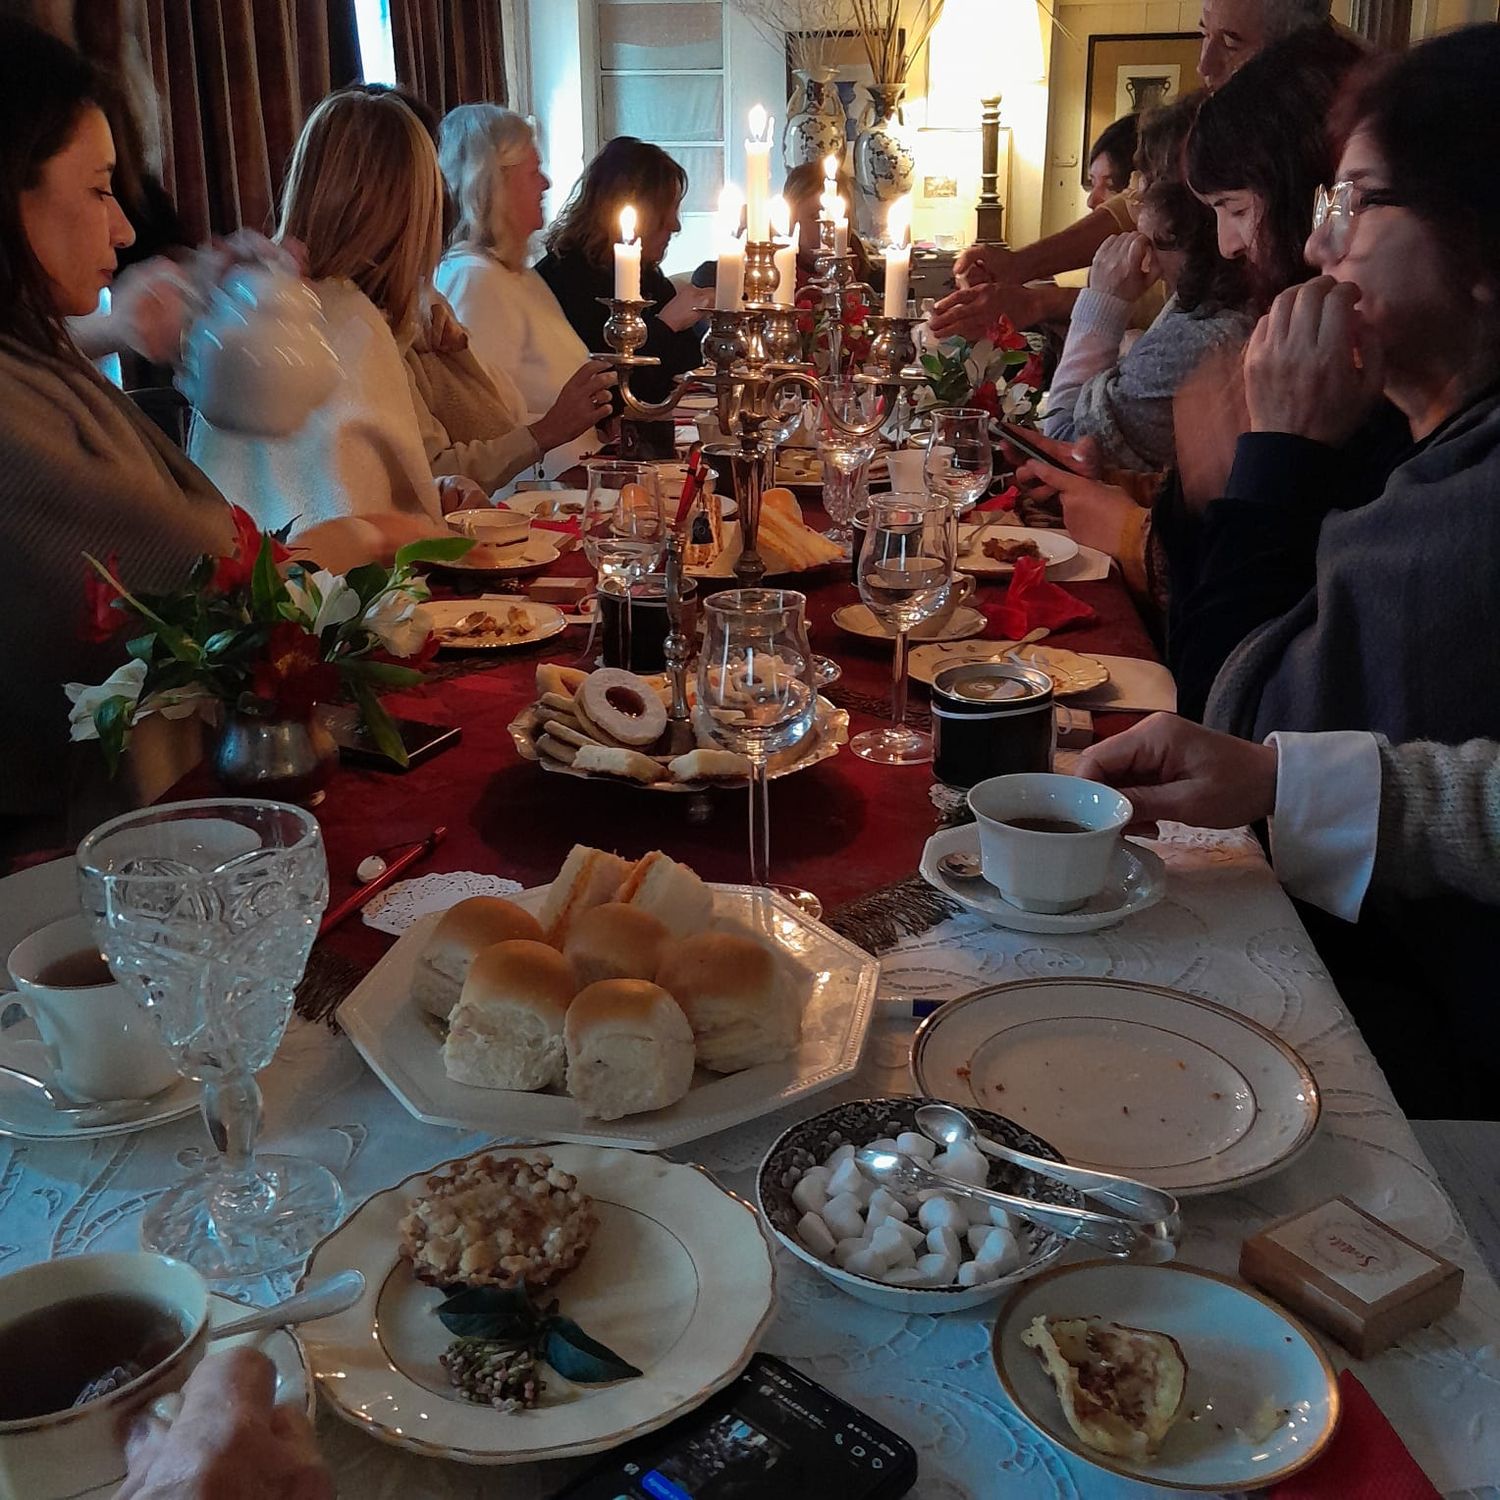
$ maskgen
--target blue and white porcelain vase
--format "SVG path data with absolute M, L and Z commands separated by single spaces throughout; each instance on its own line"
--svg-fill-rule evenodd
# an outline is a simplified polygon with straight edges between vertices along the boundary
M 846 140 L 846 119 L 837 90 L 832 84 L 832 70 L 826 67 L 808 70 L 794 70 L 802 107 L 788 118 L 783 135 L 783 157 L 785 166 L 789 169 L 808 163 L 819 162 L 832 153 L 842 161 Z

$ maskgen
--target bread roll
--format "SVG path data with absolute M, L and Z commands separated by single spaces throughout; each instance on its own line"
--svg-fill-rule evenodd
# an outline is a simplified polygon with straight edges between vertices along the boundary
M 566 1017 L 567 1087 L 586 1114 L 605 1120 L 669 1106 L 683 1097 L 691 1085 L 694 1067 L 694 1048 L 691 1028 L 680 1007 L 662 987 L 646 981 L 618 979 L 594 983 L 578 993 Z
M 664 925 L 649 913 L 614 901 L 596 907 L 578 917 L 571 926 L 564 951 L 574 968 L 580 988 L 607 979 L 654 979 L 669 935 Z
M 732 1073 L 789 1056 L 797 1047 L 801 1030 L 801 1007 L 788 967 L 774 950 L 752 937 L 722 932 L 702 932 L 672 945 L 665 953 L 656 980 L 679 1003 L 692 1027 L 699 1065 L 719 1073 Z
M 578 987 L 571 964 L 561 953 L 540 941 L 508 941 L 486 948 L 473 962 L 451 1019 L 443 1054 L 446 1072 L 456 1081 L 480 1087 L 532 1091 L 563 1083 L 566 1061 L 563 1021 Z
M 628 862 L 614 854 L 580 844 L 573 847 L 552 883 L 538 915 L 547 941 L 560 948 L 564 945 L 571 922 L 585 910 L 615 899 L 619 887 L 632 869 Z
M 456 1002 L 475 956 L 485 948 L 510 940 L 544 941 L 544 928 L 537 918 L 511 901 L 492 897 L 470 897 L 455 904 L 439 921 L 417 961 L 412 982 L 412 997 L 421 1008 L 446 1021 Z
M 713 911 L 713 894 L 695 872 L 658 851 L 652 851 L 639 860 L 621 885 L 617 900 L 657 916 L 673 937 L 685 937 L 706 928 Z

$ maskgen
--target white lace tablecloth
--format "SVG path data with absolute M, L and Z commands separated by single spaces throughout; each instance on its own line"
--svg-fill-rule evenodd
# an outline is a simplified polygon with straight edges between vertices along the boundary
M 1042 974 L 1106 975 L 1175 986 L 1233 1006 L 1285 1037 L 1312 1063 L 1325 1093 L 1325 1119 L 1317 1142 L 1290 1170 L 1243 1191 L 1186 1203 L 1183 1260 L 1233 1272 L 1243 1237 L 1271 1218 L 1342 1193 L 1465 1267 L 1464 1301 L 1448 1319 L 1355 1368 L 1442 1492 L 1500 1500 L 1500 1297 L 1258 849 L 1232 838 L 1159 844 L 1172 876 L 1163 904 L 1116 929 L 1068 940 L 1028 938 L 965 916 L 901 944 L 884 959 L 885 990 L 892 996 L 945 998 L 985 983 Z M 779 1260 L 781 1306 L 763 1345 L 904 1435 L 919 1450 L 920 1476 L 914 1493 L 926 1500 L 1051 1500 L 1153 1493 L 1069 1458 L 1034 1432 L 1006 1401 L 990 1365 L 987 1313 L 901 1317 L 855 1301 L 784 1253 Z M 206 1147 L 200 1123 L 192 1118 L 133 1136 L 79 1144 L 0 1141 L 0 1272 L 59 1253 L 133 1246 L 140 1211 Z M 485 1143 L 486 1137 L 420 1125 L 387 1094 L 346 1042 L 317 1025 L 295 1024 L 264 1080 L 268 1110 L 265 1144 L 314 1156 L 339 1173 L 352 1203 L 414 1171 Z M 324 1408 L 319 1437 L 338 1474 L 341 1496 L 370 1500 L 529 1500 L 550 1494 L 582 1465 L 527 1466 L 498 1473 L 401 1454 L 346 1426 Z M 908 1090 L 904 1058 L 912 1024 L 887 1014 L 878 1022 L 861 1075 L 832 1095 L 673 1152 L 702 1162 L 747 1197 L 764 1147 L 793 1119 L 836 1097 Z M 261 1296 L 290 1284 L 285 1276 L 249 1290 Z

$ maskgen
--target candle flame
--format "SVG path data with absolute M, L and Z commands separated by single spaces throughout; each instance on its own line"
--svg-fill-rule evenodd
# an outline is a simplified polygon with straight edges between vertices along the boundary
M 893 202 L 888 213 L 887 234 L 889 242 L 894 246 L 901 246 L 910 242 L 911 200 L 909 194 Z
M 769 217 L 773 236 L 784 240 L 788 236 L 790 225 L 790 209 L 784 196 L 776 195 L 770 200 Z
M 836 182 L 839 165 L 839 157 L 833 153 L 823 159 L 822 165 L 825 182 Z
M 622 243 L 629 244 L 636 240 L 637 221 L 636 211 L 632 205 L 627 204 L 622 208 L 619 218 L 622 239 Z
M 769 123 L 767 112 L 761 104 L 757 103 L 750 109 L 748 119 L 751 138 L 757 142 L 769 139 L 768 129 Z

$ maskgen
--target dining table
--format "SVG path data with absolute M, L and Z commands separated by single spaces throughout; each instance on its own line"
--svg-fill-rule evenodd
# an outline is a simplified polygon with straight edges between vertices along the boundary
M 1151 845 L 1166 867 L 1166 897 L 1113 929 L 1047 937 L 1002 928 L 933 892 L 915 874 L 925 841 L 963 813 L 935 788 L 932 766 L 878 766 L 845 751 L 771 784 L 771 878 L 814 891 L 831 926 L 881 958 L 880 1002 L 858 1071 L 822 1094 L 665 1153 L 706 1167 L 730 1190 L 753 1202 L 756 1170 L 768 1146 L 793 1122 L 836 1100 L 910 1093 L 915 1001 L 942 1003 L 982 986 L 1038 976 L 1086 976 L 1149 982 L 1213 1000 L 1259 1022 L 1297 1050 L 1318 1077 L 1323 1114 L 1313 1143 L 1279 1173 L 1228 1191 L 1183 1200 L 1180 1261 L 1232 1276 L 1243 1240 L 1271 1220 L 1342 1194 L 1462 1268 L 1466 1280 L 1457 1310 L 1365 1361 L 1321 1339 L 1336 1366 L 1351 1366 L 1443 1496 L 1500 1500 L 1500 1295 L 1254 837 L 1165 825 Z M 393 713 L 462 729 L 459 743 L 405 774 L 342 766 L 318 809 L 335 901 L 355 889 L 359 862 L 446 827 L 446 838 L 409 876 L 442 901 L 473 888 L 518 890 L 547 882 L 578 841 L 636 857 L 658 847 L 714 883 L 746 881 L 746 793 L 718 788 L 700 799 L 557 774 L 519 756 L 507 726 L 534 697 L 537 663 L 577 661 L 584 639 L 576 629 L 529 649 L 439 655 L 421 686 L 387 697 Z M 890 1312 L 853 1299 L 801 1261 L 778 1251 L 776 1310 L 761 1345 L 906 1438 L 919 1455 L 915 1495 L 930 1500 L 1143 1496 L 1160 1491 L 1072 1457 L 1030 1425 L 1002 1391 L 989 1351 L 996 1304 L 939 1316 Z M 262 1083 L 267 1103 L 262 1146 L 317 1159 L 338 1175 L 350 1207 L 408 1175 L 495 1142 L 493 1134 L 422 1124 L 391 1095 L 338 1029 L 333 1004 L 391 947 L 392 933 L 356 917 L 314 947 L 306 986 L 332 1018 L 295 1018 Z M 140 1217 L 155 1195 L 211 1151 L 201 1120 L 191 1115 L 149 1130 L 86 1141 L 0 1140 L 0 1272 L 54 1256 L 134 1245 Z M 544 1498 L 587 1465 L 586 1459 L 483 1469 L 394 1449 L 347 1424 L 323 1403 L 317 1433 L 342 1496 L 364 1500 Z M 776 582 L 805 592 L 813 645 L 843 668 L 827 697 L 850 714 L 850 733 L 878 725 L 888 712 L 891 645 L 840 633 L 832 612 L 857 598 L 847 564 Z M 1157 651 L 1117 571 L 1065 587 L 1093 613 L 1047 640 L 1074 651 L 1153 661 Z M 0 907 L 0 944 L 67 910 L 75 899 L 67 860 L 31 870 Z M 297 1266 L 233 1288 L 242 1299 L 264 1301 L 296 1285 Z M 1092 733 L 1113 734 L 1140 716 L 1096 707 Z M 209 794 L 208 772 L 196 771 L 172 795 Z M 926 693 L 914 684 L 910 717 L 926 727 Z M 1005 584 L 983 581 L 975 600 L 993 606 Z M 526 588 L 529 580 L 484 580 L 489 592 Z M 552 571 L 585 571 L 576 552 Z

